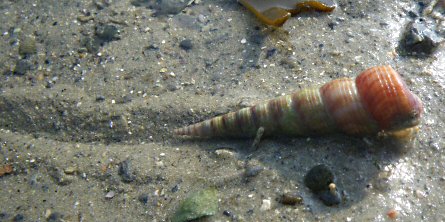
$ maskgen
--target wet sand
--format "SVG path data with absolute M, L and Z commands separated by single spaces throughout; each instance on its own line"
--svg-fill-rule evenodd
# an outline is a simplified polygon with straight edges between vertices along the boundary
M 12 165 L 13 172 L 0 177 L 0 221 L 169 221 L 180 201 L 190 193 L 208 187 L 216 187 L 219 194 L 218 213 L 205 221 L 389 221 L 388 212 L 395 209 L 399 221 L 445 221 L 444 107 L 445 51 L 443 45 L 431 56 L 424 58 L 402 57 L 395 50 L 406 23 L 411 20 L 409 12 L 418 12 L 420 5 L 413 1 L 338 1 L 338 6 L 332 13 L 306 12 L 289 19 L 281 29 L 273 29 L 262 24 L 237 1 L 204 1 L 181 8 L 174 15 L 154 14 L 154 10 L 138 1 L 1 1 L 0 6 L 1 18 L 0 62 L 2 70 L 0 85 L 0 166 Z M 371 137 L 357 138 L 341 135 L 297 138 L 265 138 L 256 150 L 251 148 L 253 139 L 236 140 L 228 139 L 193 140 L 174 137 L 171 132 L 177 128 L 309 86 L 318 86 L 335 78 L 356 76 L 367 67 L 389 64 L 401 74 L 410 89 L 420 97 L 425 107 L 419 134 L 407 147 L 397 150 L 394 144 Z M 344 193 L 344 201 L 337 207 L 327 207 L 302 183 L 305 173 L 318 163 L 328 165 L 336 176 L 338 186 Z M 282 205 L 277 199 L 286 191 L 302 195 L 303 203 L 295 206 Z M 271 200 L 271 209 L 262 208 L 264 200 Z

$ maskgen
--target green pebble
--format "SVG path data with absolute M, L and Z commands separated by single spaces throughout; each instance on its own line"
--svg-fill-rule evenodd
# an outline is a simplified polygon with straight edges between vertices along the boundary
M 172 219 L 172 222 L 182 222 L 189 221 L 206 216 L 210 216 L 216 214 L 218 207 L 218 203 L 217 190 L 214 188 L 209 188 L 197 192 L 190 195 L 184 200 L 180 203 L 179 207 L 176 212 Z

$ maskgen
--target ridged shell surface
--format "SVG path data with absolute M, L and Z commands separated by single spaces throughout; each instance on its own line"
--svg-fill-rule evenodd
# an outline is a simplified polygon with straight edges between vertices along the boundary
M 367 69 L 354 79 L 347 78 L 337 79 L 325 84 L 319 88 L 311 88 L 298 91 L 291 94 L 267 101 L 263 103 L 220 116 L 189 126 L 174 130 L 175 135 L 183 135 L 195 137 L 254 137 L 258 128 L 263 127 L 265 135 L 276 135 L 299 136 L 314 135 L 341 132 L 352 135 L 359 135 L 374 134 L 384 130 L 396 130 L 416 126 L 419 122 L 423 107 L 419 98 L 409 91 L 399 74 L 389 66 L 380 66 Z

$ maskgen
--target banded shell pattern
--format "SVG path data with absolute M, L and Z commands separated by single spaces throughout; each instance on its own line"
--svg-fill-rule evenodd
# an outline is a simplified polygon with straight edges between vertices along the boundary
M 316 135 L 340 132 L 355 136 L 375 134 L 382 131 L 398 130 L 413 127 L 419 124 L 423 106 L 419 98 L 409 90 L 399 74 L 389 66 L 378 66 L 367 69 L 354 79 L 348 78 L 340 78 L 325 84 L 319 88 L 310 88 L 302 90 L 250 107 L 244 108 L 238 111 L 229 113 L 192 125 L 174 130 L 174 134 L 195 137 L 254 137 L 259 128 L 263 126 L 265 135 L 276 135 L 299 136 Z

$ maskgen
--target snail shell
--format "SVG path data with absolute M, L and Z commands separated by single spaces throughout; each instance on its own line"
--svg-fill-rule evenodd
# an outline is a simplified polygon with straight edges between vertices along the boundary
M 375 134 L 382 131 L 393 131 L 413 127 L 419 124 L 423 106 L 419 98 L 409 90 L 399 74 L 389 66 L 378 66 L 367 69 L 354 79 L 348 78 L 337 79 L 325 84 L 319 88 L 309 88 L 250 107 L 244 108 L 238 111 L 229 113 L 192 125 L 174 130 L 174 134 L 195 137 L 254 137 L 258 128 L 263 127 L 265 135 L 276 135 L 299 136 L 326 134 L 340 132 L 355 136 Z

